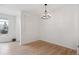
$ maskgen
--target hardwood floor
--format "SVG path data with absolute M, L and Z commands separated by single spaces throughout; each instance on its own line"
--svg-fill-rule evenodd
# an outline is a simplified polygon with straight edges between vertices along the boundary
M 0 54 L 2 55 L 6 54 L 4 55 L 11 55 L 9 54 L 14 55 L 75 55 L 76 53 L 77 52 L 71 49 L 67 48 L 54 44 L 49 43 L 44 41 L 39 40 L 37 41 L 31 42 L 31 43 L 20 46 L 17 42 L 5 43 L 0 43 Z

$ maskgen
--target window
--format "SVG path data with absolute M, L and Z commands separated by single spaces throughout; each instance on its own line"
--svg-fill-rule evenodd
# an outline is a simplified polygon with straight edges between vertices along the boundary
M 8 32 L 8 20 L 6 19 L 0 19 L 0 34 L 7 34 Z

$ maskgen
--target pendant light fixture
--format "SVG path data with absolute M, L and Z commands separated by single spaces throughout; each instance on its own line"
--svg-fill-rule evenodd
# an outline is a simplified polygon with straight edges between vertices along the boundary
M 48 13 L 47 8 L 47 4 L 44 4 L 44 9 L 45 7 L 44 14 L 43 13 L 41 19 L 47 19 L 51 18 L 51 15 Z

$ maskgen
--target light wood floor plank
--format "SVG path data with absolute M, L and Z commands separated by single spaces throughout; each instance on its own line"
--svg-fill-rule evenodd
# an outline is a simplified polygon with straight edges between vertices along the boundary
M 76 51 L 65 47 L 54 44 L 52 44 L 48 42 L 40 40 L 36 41 L 20 46 L 17 42 L 8 43 L 4 43 L 0 44 L 0 54 L 2 55 L 6 54 L 6 55 L 10 54 L 15 55 L 75 55 L 76 53 Z

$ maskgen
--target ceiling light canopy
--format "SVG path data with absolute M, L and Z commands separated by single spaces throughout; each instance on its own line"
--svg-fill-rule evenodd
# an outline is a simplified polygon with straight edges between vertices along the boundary
M 44 13 L 42 15 L 41 19 L 47 19 L 51 18 L 51 16 L 49 12 L 48 14 L 47 8 L 47 4 L 44 4 L 44 9 L 45 7 Z

